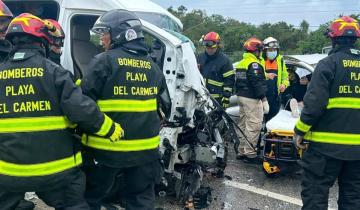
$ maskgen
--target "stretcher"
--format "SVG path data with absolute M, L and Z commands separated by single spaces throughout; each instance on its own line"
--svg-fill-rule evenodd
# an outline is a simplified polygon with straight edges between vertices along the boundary
M 263 139 L 264 143 L 263 152 L 263 170 L 267 176 L 273 176 L 281 172 L 290 172 L 298 167 L 297 162 L 300 159 L 303 152 L 301 149 L 297 149 L 293 142 L 294 128 L 296 123 L 299 118 L 296 118 L 292 116 L 290 111 L 285 110 L 281 110 L 276 116 L 266 123 L 267 132 Z

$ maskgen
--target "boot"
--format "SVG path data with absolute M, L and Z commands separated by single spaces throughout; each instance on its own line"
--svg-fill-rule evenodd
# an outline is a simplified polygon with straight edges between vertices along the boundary
M 33 210 L 35 208 L 35 204 L 32 202 L 24 199 L 22 200 L 21 200 L 15 210 Z

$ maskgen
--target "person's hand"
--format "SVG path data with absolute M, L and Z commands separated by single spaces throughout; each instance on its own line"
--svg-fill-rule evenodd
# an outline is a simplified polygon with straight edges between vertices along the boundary
M 281 84 L 279 87 L 279 89 L 281 93 L 285 91 L 286 87 L 284 84 Z
M 273 80 L 277 75 L 278 74 L 272 73 L 267 73 L 266 75 L 268 79 L 269 79 Z
M 120 139 L 124 137 L 124 131 L 120 125 L 121 124 L 115 123 L 114 122 L 115 127 L 114 132 L 112 134 L 109 138 L 111 142 L 115 142 L 120 140 Z
M 268 114 L 270 109 L 269 104 L 266 98 L 265 97 L 265 101 L 264 99 L 262 100 L 263 110 L 264 114 Z
M 306 147 L 306 146 L 303 142 L 303 136 L 297 135 L 299 134 L 294 134 L 293 139 L 293 141 L 295 145 L 298 149 L 305 149 Z

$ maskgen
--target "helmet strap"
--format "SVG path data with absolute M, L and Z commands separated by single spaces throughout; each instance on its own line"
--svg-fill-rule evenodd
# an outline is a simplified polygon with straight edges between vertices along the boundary
M 333 48 L 338 45 L 339 46 L 349 47 L 353 47 L 354 46 L 356 41 L 357 41 L 357 38 L 355 37 L 349 37 L 343 36 L 345 37 L 337 37 L 333 39 L 332 40 L 332 44 Z

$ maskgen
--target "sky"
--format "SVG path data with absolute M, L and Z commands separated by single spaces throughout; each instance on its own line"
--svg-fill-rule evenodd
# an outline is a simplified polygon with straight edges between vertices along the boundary
M 177 9 L 180 5 L 183 5 L 190 11 L 194 9 L 198 9 L 205 10 L 208 15 L 214 14 L 218 14 L 226 17 L 230 17 L 241 21 L 258 25 L 262 23 L 275 23 L 280 21 L 284 21 L 297 27 L 299 26 L 302 20 L 306 20 L 310 25 L 310 30 L 315 30 L 319 25 L 330 21 L 334 19 L 339 15 L 360 14 L 360 0 L 151 0 L 165 8 L 172 6 Z

